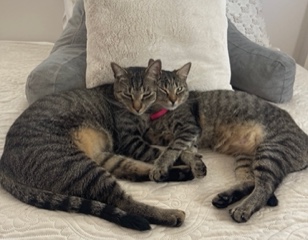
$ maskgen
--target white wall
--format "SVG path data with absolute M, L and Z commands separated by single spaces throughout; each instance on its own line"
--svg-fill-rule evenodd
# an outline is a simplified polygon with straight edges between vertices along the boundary
M 272 45 L 279 48 L 293 57 L 299 64 L 304 65 L 305 63 L 308 51 L 308 0 L 263 0 L 263 12 L 266 24 L 268 34 Z
M 47 41 L 54 42 L 58 38 L 62 31 L 62 19 L 64 11 L 64 7 L 63 0 L 0 0 L 0 40 L 42 41 Z M 308 0 L 263 0 L 263 13 L 265 18 L 267 29 L 272 45 L 279 48 L 293 57 L 296 61 L 302 65 L 308 65 Z
M 58 38 L 62 31 L 62 21 L 64 10 L 63 0 L 0 0 L 0 40 L 10 40 L 33 41 L 47 41 L 54 42 Z

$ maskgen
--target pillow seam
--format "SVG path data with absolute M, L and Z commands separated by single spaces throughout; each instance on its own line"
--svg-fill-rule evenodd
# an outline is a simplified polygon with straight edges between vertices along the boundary
M 249 54 L 254 54 L 252 55 L 260 56 L 264 58 L 269 59 L 273 61 L 281 63 L 280 62 L 280 61 L 273 59 L 271 57 L 263 55 L 264 54 L 257 53 L 253 53 L 249 51 L 244 48 L 243 48 L 236 44 L 232 42 L 229 43 L 232 44 L 234 46 L 235 46 L 241 50 Z M 271 49 L 266 49 L 269 50 Z M 262 47 L 261 45 L 260 47 Z
M 282 66 L 283 70 L 283 77 L 282 81 L 283 81 L 281 92 L 279 102 L 282 103 L 282 97 L 285 91 L 286 75 L 286 66 L 280 62 L 278 60 L 277 62 Z

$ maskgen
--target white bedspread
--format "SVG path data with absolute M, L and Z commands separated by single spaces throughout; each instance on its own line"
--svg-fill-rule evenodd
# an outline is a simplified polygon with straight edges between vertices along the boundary
M 181 183 L 134 183 L 122 181 L 120 183 L 134 198 L 149 204 L 166 208 L 177 208 L 186 211 L 186 219 L 182 227 L 176 228 L 170 228 L 153 225 L 153 230 L 142 233 L 126 229 L 95 217 L 79 214 L 42 210 L 25 204 L 14 198 L 0 187 L 0 239 L 85 239 L 176 239 L 180 240 L 199 239 L 241 239 L 266 239 L 277 240 L 288 239 L 293 240 L 308 239 L 308 170 L 291 174 L 283 182 L 276 192 L 279 202 L 279 207 L 266 207 L 258 212 L 246 223 L 239 224 L 234 222 L 229 215 L 227 209 L 219 210 L 212 206 L 211 201 L 216 194 L 235 183 L 232 158 L 207 151 L 203 151 L 206 164 L 208 168 L 208 174 L 204 179 Z M 31 70 L 47 56 L 52 46 L 51 44 L 39 43 L 2 42 L 0 44 L 0 156 L 2 153 L 6 132 L 14 120 L 27 106 L 24 90 L 26 79 Z M 299 125 L 308 133 L 308 71 L 298 66 L 293 101 L 279 106 L 289 111 Z

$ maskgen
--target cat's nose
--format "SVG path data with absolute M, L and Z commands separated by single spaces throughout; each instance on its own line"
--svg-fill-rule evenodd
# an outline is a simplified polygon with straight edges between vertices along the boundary
M 173 95 L 170 95 L 169 98 L 169 100 L 172 104 L 173 107 L 176 101 L 177 101 L 177 97 Z
M 176 101 L 178 100 L 174 99 L 172 100 L 170 100 L 170 101 L 172 105 L 172 106 L 176 105 Z
M 142 104 L 140 102 L 136 101 L 133 102 L 133 107 L 138 114 L 140 112 L 142 108 Z

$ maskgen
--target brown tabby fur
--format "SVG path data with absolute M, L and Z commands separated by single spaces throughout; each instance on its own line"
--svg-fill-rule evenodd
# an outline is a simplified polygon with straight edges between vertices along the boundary
M 182 224 L 186 214 L 180 210 L 169 210 L 151 206 L 136 201 L 124 192 L 114 177 L 137 181 L 149 180 L 149 173 L 154 165 L 117 154 L 130 138 L 138 137 L 138 128 L 143 126 L 144 121 L 140 115 L 146 111 L 156 100 L 157 81 L 161 71 L 161 62 L 157 60 L 147 68 L 135 67 L 124 69 L 114 63 L 111 65 L 115 74 L 115 85 L 105 85 L 90 89 L 79 89 L 47 96 L 37 101 L 27 108 L 16 120 L 8 131 L 3 153 L 0 162 L 0 182 L 3 188 L 23 202 L 40 208 L 90 214 L 107 220 L 128 228 L 139 230 L 150 230 L 150 223 L 176 227 Z M 187 175 L 191 180 L 191 175 L 188 168 L 175 167 L 170 169 L 170 180 L 187 180 Z M 149 143 L 142 148 L 133 152 L 141 152 L 146 156 L 160 153 L 154 148 L 147 153 Z
M 308 162 L 308 136 L 299 127 L 287 112 L 255 96 L 242 92 L 219 90 L 202 92 L 194 91 L 189 92 L 189 96 L 180 100 L 174 100 L 175 93 L 170 99 L 168 91 L 178 85 L 181 90 L 186 83 L 177 79 L 171 71 L 169 75 L 163 74 L 161 79 L 157 98 L 166 99 L 160 101 L 161 107 L 172 110 L 159 119 L 152 122 L 145 138 L 154 145 L 167 145 L 171 156 L 182 156 L 185 151 L 189 151 L 195 143 L 200 148 L 210 148 L 215 151 L 235 156 L 236 162 L 235 172 L 239 182 L 235 186 L 220 193 L 213 199 L 213 204 L 219 208 L 224 208 L 237 201 L 247 196 L 242 202 L 230 210 L 231 217 L 237 222 L 245 222 L 258 210 L 267 204 L 272 206 L 277 205 L 277 200 L 273 193 L 282 181 L 289 173 L 307 168 Z M 175 159 L 167 161 L 156 161 L 150 176 L 153 180 L 158 181 L 165 178 L 169 168 L 174 164 Z M 194 165 L 194 160 L 187 157 L 186 163 Z M 181 142 L 182 147 L 174 148 L 174 142 Z M 173 102 L 180 102 L 177 106 L 169 107 Z

